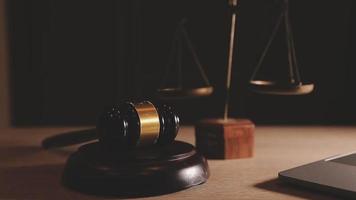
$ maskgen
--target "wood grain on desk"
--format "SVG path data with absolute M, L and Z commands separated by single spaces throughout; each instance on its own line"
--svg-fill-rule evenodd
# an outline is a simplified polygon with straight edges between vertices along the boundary
M 325 195 L 304 190 L 282 184 L 276 180 L 279 171 L 294 167 L 331 156 L 356 150 L 356 127 L 261 127 L 257 126 L 255 138 L 255 156 L 249 159 L 231 160 L 209 160 L 211 176 L 207 183 L 190 189 L 175 193 L 156 197 L 150 197 L 146 199 L 232 199 L 336 199 Z M 40 144 L 42 139 L 48 136 L 73 130 L 77 130 L 81 128 L 16 128 L 14 129 L 0 129 L 0 199 L 99 199 L 103 198 L 78 193 L 63 187 L 60 183 L 61 175 L 66 159 L 78 146 L 48 151 L 41 149 Z M 193 127 L 183 127 L 179 134 L 178 139 L 194 143 Z

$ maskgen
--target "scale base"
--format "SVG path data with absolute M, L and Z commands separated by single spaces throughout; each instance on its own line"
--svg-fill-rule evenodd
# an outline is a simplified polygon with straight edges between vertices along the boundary
M 196 146 L 199 151 L 204 154 L 207 158 L 214 159 L 231 159 L 248 158 L 253 156 L 254 144 L 254 129 L 255 125 L 251 121 L 247 119 L 208 119 L 200 121 L 195 127 L 196 141 Z
M 98 143 L 93 143 L 82 146 L 79 150 L 70 156 L 66 165 L 63 176 L 63 184 L 70 188 L 77 190 L 84 193 L 100 195 L 131 198 L 129 197 L 141 197 L 165 194 L 185 189 L 206 182 L 209 176 L 209 172 L 207 160 L 195 150 L 193 146 L 183 142 L 175 141 L 174 143 L 166 146 L 145 148 L 128 150 L 107 150 Z

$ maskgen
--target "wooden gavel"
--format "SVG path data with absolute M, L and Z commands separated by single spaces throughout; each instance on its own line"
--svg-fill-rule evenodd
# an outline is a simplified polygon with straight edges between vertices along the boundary
M 143 101 L 138 103 L 127 102 L 114 106 L 99 116 L 96 129 L 92 129 L 56 135 L 45 139 L 42 143 L 43 148 L 50 148 L 66 146 L 99 139 L 100 143 L 111 148 L 112 147 L 128 148 L 137 147 L 141 147 L 153 145 L 163 145 L 172 143 L 177 135 L 179 128 L 179 117 L 171 106 L 160 104 L 155 105 L 148 101 Z

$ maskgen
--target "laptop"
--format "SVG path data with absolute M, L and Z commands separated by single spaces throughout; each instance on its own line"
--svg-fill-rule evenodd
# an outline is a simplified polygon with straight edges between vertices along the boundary
M 300 186 L 344 197 L 356 199 L 356 152 L 352 152 L 347 154 L 339 155 L 329 158 L 308 164 L 302 166 L 279 172 L 279 179 L 283 181 L 291 184 Z

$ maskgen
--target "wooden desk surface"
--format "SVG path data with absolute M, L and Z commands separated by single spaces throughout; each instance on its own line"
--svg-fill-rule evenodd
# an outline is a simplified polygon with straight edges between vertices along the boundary
M 209 160 L 211 176 L 207 183 L 190 189 L 175 193 L 156 197 L 151 197 L 147 199 L 228 199 L 275 199 L 335 199 L 335 198 L 285 185 L 276 180 L 279 171 L 294 167 L 331 156 L 356 150 L 356 127 L 256 127 L 255 155 L 252 159 L 230 160 Z M 59 183 L 66 158 L 78 147 L 73 147 L 48 151 L 41 149 L 40 144 L 42 139 L 47 136 L 79 129 L 77 128 L 18 128 L 16 129 L 0 129 L 0 199 L 99 199 L 103 198 L 78 193 L 64 187 Z M 192 127 L 182 127 L 178 139 L 194 143 L 194 133 Z

